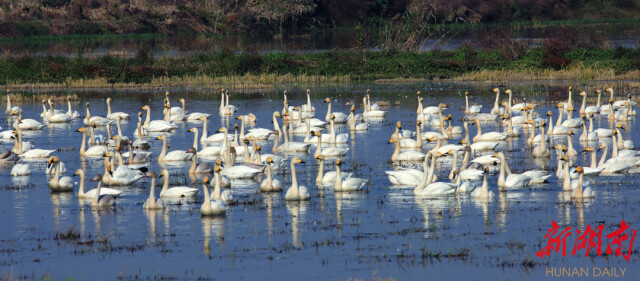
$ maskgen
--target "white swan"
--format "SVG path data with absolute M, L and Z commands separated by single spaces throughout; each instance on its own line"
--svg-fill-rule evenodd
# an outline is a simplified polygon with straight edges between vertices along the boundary
M 90 199 L 95 198 L 96 193 L 98 189 L 92 189 L 86 192 L 85 191 L 85 174 L 82 169 L 78 169 L 74 175 L 76 176 L 80 176 L 80 179 L 78 193 L 78 198 L 83 199 Z M 110 195 L 115 197 L 119 197 L 122 193 L 122 191 L 116 189 L 108 188 L 100 188 L 100 195 Z M 96 177 L 91 180 L 93 182 L 98 182 L 98 186 L 102 184 L 101 178 Z
M 285 195 L 285 200 L 290 201 L 305 201 L 310 199 L 310 194 L 305 186 L 298 186 L 295 168 L 295 164 L 296 165 L 300 163 L 305 163 L 300 158 L 294 157 L 291 161 L 290 168 L 291 166 L 291 178 L 292 176 L 291 187 L 287 191 Z
M 7 115 L 13 115 L 13 112 L 22 112 L 22 110 L 20 107 L 16 106 L 12 106 L 10 98 L 11 98 L 9 89 L 7 89 L 7 103 L 5 113 Z
M 468 98 L 469 92 L 467 92 L 469 91 L 465 92 L 465 106 L 466 104 L 465 110 L 465 114 L 475 114 L 480 113 L 481 110 L 483 106 L 481 105 L 474 105 L 470 106 L 469 103 L 469 96 Z
M 83 120 L 84 125 L 89 126 L 93 125 L 98 126 L 104 126 L 107 124 L 112 122 L 112 121 L 104 117 L 98 116 L 91 116 L 90 109 L 90 103 L 86 101 L 86 114 L 84 119 Z
M 434 182 L 433 177 L 435 173 L 435 163 L 437 158 L 436 153 L 428 153 L 425 158 L 423 162 L 423 169 L 428 172 L 423 178 L 423 182 L 413 189 L 414 195 L 425 196 L 439 195 L 443 195 L 455 193 L 456 189 L 458 186 L 454 183 L 438 182 Z M 428 159 L 430 158 L 431 162 L 431 166 L 427 168 Z
M 325 120 L 326 122 L 330 122 L 330 120 L 334 120 L 334 122 L 339 124 L 346 123 L 348 119 L 348 115 L 345 114 L 341 112 L 332 112 L 331 107 L 331 100 L 330 98 L 326 98 L 324 102 L 328 104 L 327 114 L 326 115 Z
M 156 173 L 153 170 L 145 175 L 146 177 L 151 178 L 151 182 L 149 195 L 148 199 L 144 201 L 143 208 L 145 210 L 158 210 L 166 208 L 166 205 L 164 201 L 160 198 L 156 198 L 155 195 Z
M 395 162 L 410 161 L 421 161 L 425 158 L 425 154 L 419 151 L 406 151 L 401 153 L 400 150 L 400 143 L 396 140 L 397 139 L 392 137 L 389 141 L 389 143 L 395 143 L 395 148 L 394 152 L 391 157 L 391 161 Z
M 13 176 L 24 176 L 29 175 L 31 174 L 30 165 L 28 164 L 15 164 L 12 168 L 10 172 L 10 175 Z
M 94 197 L 90 205 L 93 208 L 104 208 L 111 207 L 115 205 L 115 197 L 111 195 L 103 195 L 102 193 L 102 189 L 101 184 L 98 184 L 96 190 Z M 98 175 L 92 180 L 98 181 L 98 182 L 102 181 L 102 176 Z
M 167 198 L 175 198 L 190 197 L 194 197 L 197 193 L 199 189 L 183 186 L 177 186 L 169 188 L 169 171 L 166 169 L 162 169 L 160 177 L 164 177 L 163 187 L 160 193 L 160 197 Z
M 106 100 L 107 106 L 107 114 L 106 118 L 112 120 L 116 120 L 117 117 L 121 117 L 119 118 L 126 120 L 130 119 L 130 115 L 126 113 L 122 112 L 112 112 L 110 102 L 111 104 L 112 98 L 108 97 Z
M 318 187 L 322 187 L 328 185 L 334 184 L 336 182 L 337 178 L 337 172 L 335 171 L 330 171 L 326 173 L 324 173 L 324 165 L 325 157 L 321 155 L 315 157 L 317 158 L 315 159 L 319 160 L 318 173 L 316 179 L 316 184 Z M 352 176 L 352 173 L 343 173 L 345 174 L 341 174 L 341 180 L 343 180 L 347 178 Z
M 201 206 L 200 211 L 202 216 L 215 216 L 224 215 L 226 212 L 226 204 L 221 200 L 211 200 L 210 198 L 209 191 L 207 186 L 209 182 L 209 178 L 205 177 L 202 184 L 203 188 L 204 198 L 203 204 Z
M 494 196 L 494 192 L 488 190 L 488 181 L 487 177 L 488 173 L 488 169 L 484 167 L 483 176 L 483 183 L 481 187 L 482 188 L 477 188 L 475 189 L 471 192 L 470 197 L 476 199 L 482 199 L 491 200 Z
M 150 108 L 148 105 L 144 105 L 141 109 L 146 111 L 146 118 L 144 123 L 143 124 L 143 128 L 147 130 L 149 132 L 168 132 L 177 129 L 177 127 L 173 124 L 167 122 L 163 120 L 155 120 L 151 121 L 150 112 Z
M 501 152 L 499 152 L 493 155 L 493 156 L 500 159 L 501 164 L 498 180 L 498 186 L 502 188 L 522 188 L 528 186 L 532 182 L 532 178 L 526 175 L 522 174 L 512 174 L 506 162 L 504 154 Z
M 314 135 L 317 136 L 317 148 L 314 157 L 319 157 L 317 156 L 321 155 L 325 157 L 340 157 L 345 156 L 349 149 L 348 147 L 334 147 L 322 148 L 322 134 L 316 133 L 318 132 L 313 132 Z
M 342 162 L 338 158 L 335 163 L 336 171 L 336 179 L 334 185 L 334 192 L 349 192 L 360 191 L 364 190 L 364 187 L 367 181 L 367 180 L 360 178 L 349 177 L 343 180 L 342 179 L 341 171 L 340 167 Z
M 227 90 L 226 92 L 224 88 L 221 91 L 221 103 L 220 107 L 219 114 L 225 116 L 229 115 L 233 115 L 237 110 L 237 109 L 234 105 L 230 105 L 229 102 L 229 95 Z M 225 100 L 226 97 L 226 102 Z
M 277 179 L 272 179 L 271 164 L 274 163 L 274 162 L 272 157 L 268 157 L 266 161 L 266 168 L 267 174 L 266 172 L 267 177 L 261 182 L 260 186 L 260 190 L 263 192 L 278 192 L 282 191 L 282 183 Z
M 53 108 L 53 104 L 49 98 L 50 111 L 49 109 L 48 114 L 47 116 L 46 114 L 46 120 L 50 123 L 67 123 L 73 120 L 73 117 L 61 112 L 59 113 L 55 113 L 55 111 Z
M 167 140 L 165 135 L 159 135 L 156 139 L 162 141 L 162 149 L 158 157 L 158 162 L 177 161 L 191 161 L 194 155 L 183 150 L 174 150 L 167 153 Z
M 14 128 L 24 130 L 40 130 L 42 129 L 46 126 L 40 122 L 33 119 L 22 119 L 22 112 L 14 111 L 14 115 L 18 115 L 18 118 L 14 121 L 13 126 Z
M 49 182 L 49 188 L 54 192 L 63 192 L 72 191 L 73 189 L 73 180 L 71 177 L 65 176 L 60 177 L 60 170 L 56 168 L 56 173 L 54 174 L 52 178 Z M 56 165 L 60 162 L 58 157 L 54 157 L 49 161 L 50 163 L 48 164 L 52 164 Z
M 107 147 L 104 145 L 97 145 L 89 147 L 89 149 L 86 149 L 86 139 L 87 135 L 85 126 L 80 128 L 76 130 L 76 132 L 80 132 L 83 134 L 82 141 L 79 151 L 79 155 L 85 157 L 103 157 L 107 155 L 108 151 Z
M 476 124 L 477 126 L 477 134 L 473 139 L 474 142 L 493 141 L 499 141 L 507 139 L 510 136 L 504 133 L 496 132 L 494 132 L 482 133 L 480 122 L 476 119 L 475 119 L 472 124 Z
M 571 196 L 572 199 L 577 200 L 576 199 L 595 198 L 595 191 L 592 190 L 590 186 L 587 187 L 583 189 L 583 184 L 584 170 L 582 166 L 578 166 L 575 171 L 579 173 L 578 185 L 574 191 Z
M 36 159 L 49 158 L 55 150 L 38 149 L 30 147 L 26 151 L 25 144 L 22 138 L 22 130 L 18 129 L 14 132 L 17 138 L 14 145 L 14 150 L 13 152 L 17 154 L 21 157 L 25 159 Z

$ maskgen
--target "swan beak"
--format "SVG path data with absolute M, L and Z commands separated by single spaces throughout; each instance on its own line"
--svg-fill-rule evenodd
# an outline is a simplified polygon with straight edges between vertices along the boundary
M 299 162 L 300 163 L 304 163 L 306 162 L 300 159 Z
M 625 128 L 621 126 L 619 128 L 623 130 L 624 132 L 625 130 Z

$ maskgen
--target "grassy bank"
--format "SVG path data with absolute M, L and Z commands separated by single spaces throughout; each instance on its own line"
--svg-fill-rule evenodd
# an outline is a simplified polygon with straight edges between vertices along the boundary
M 620 48 L 615 49 L 591 48 L 564 48 L 551 42 L 543 46 L 530 49 L 514 48 L 487 50 L 478 50 L 468 47 L 450 51 L 414 52 L 397 52 L 342 51 L 307 54 L 272 53 L 268 54 L 239 54 L 227 52 L 208 54 L 197 54 L 184 57 L 166 57 L 157 59 L 142 50 L 135 58 L 108 56 L 96 58 L 41 57 L 7 57 L 0 59 L 0 84 L 14 88 L 47 88 L 146 87 L 189 86 L 199 87 L 268 88 L 276 84 L 289 83 L 368 81 L 383 79 L 436 80 L 445 79 L 483 81 L 534 80 L 591 80 L 640 79 L 640 50 Z

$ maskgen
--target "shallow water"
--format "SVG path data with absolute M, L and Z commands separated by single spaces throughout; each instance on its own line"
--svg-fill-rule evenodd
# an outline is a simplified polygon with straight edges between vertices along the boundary
M 561 183 L 553 175 L 548 183 L 517 191 L 497 192 L 495 172 L 489 178 L 490 188 L 498 195 L 491 201 L 472 200 L 468 195 L 415 198 L 411 188 L 392 186 L 383 171 L 394 169 L 390 159 L 394 147 L 387 144 L 397 121 L 402 121 L 406 129 L 415 130 L 416 88 L 424 91 L 426 107 L 442 102 L 454 104 L 446 113 L 451 113 L 456 125 L 460 125 L 466 84 L 412 84 L 408 85 L 351 85 L 312 89 L 317 118 L 323 119 L 326 111 L 325 97 L 333 97 L 333 111 L 348 112 L 348 96 L 360 102 L 365 87 L 373 86 L 372 100 L 389 102 L 387 117 L 383 121 L 373 122 L 367 132 L 350 135 L 348 156 L 343 158 L 343 170 L 370 181 L 363 193 L 334 193 L 332 187 L 318 188 L 314 185 L 317 166 L 312 154 L 301 156 L 306 163 L 297 166 L 298 182 L 310 188 L 311 200 L 307 202 L 285 202 L 281 193 L 264 194 L 257 191 L 257 181 L 231 188 L 238 202 L 228 207 L 225 218 L 202 218 L 199 213 L 201 193 L 196 201 L 176 200 L 166 211 L 148 212 L 141 209 L 148 194 L 149 182 L 144 180 L 123 189 L 124 193 L 112 211 L 94 211 L 70 193 L 50 194 L 44 172 L 45 162 L 32 163 L 32 176 L 12 178 L 7 167 L 0 170 L 0 268 L 4 274 L 78 279 L 150 278 L 211 279 L 290 279 L 293 275 L 311 279 L 392 278 L 400 280 L 418 277 L 462 279 L 472 270 L 478 279 L 540 279 L 545 277 L 545 269 L 553 267 L 627 267 L 624 278 L 638 280 L 640 269 L 633 266 L 638 260 L 636 243 L 629 263 L 620 256 L 584 257 L 584 250 L 571 257 L 575 234 L 567 239 L 567 257 L 555 253 L 541 260 L 534 254 L 547 244 L 544 235 L 554 219 L 559 225 L 580 229 L 605 225 L 604 235 L 618 228 L 621 219 L 625 219 L 632 229 L 637 229 L 640 190 L 636 175 L 596 177 L 591 185 L 597 192 L 597 198 L 580 203 L 573 202 L 561 190 Z M 46 127 L 43 131 L 25 133 L 25 140 L 34 141 L 37 148 L 52 149 L 66 163 L 68 176 L 80 167 L 86 167 L 87 178 L 104 171 L 100 160 L 83 161 L 76 155 L 82 136 L 74 131 L 83 125 L 80 119 L 68 125 Z M 87 101 L 91 103 L 92 115 L 106 115 L 105 97 L 114 96 L 113 109 L 135 115 L 145 103 L 151 105 L 153 119 L 160 118 L 163 95 L 134 91 L 122 92 L 86 93 L 87 98 L 73 103 L 76 110 Z M 282 97 L 276 91 L 233 96 L 232 103 L 239 106 L 239 113 L 253 112 L 258 118 L 257 127 L 271 127 L 271 114 L 282 109 Z M 549 161 L 535 161 L 525 143 L 529 133 L 526 129 L 522 137 L 501 143 L 498 150 L 504 151 L 514 172 L 536 168 L 548 169 L 555 175 L 556 162 L 555 152 Z M 209 132 L 234 123 L 235 119 L 225 120 L 218 116 L 219 94 L 193 92 L 172 93 L 172 106 L 177 106 L 177 98 L 187 97 L 187 111 L 214 113 L 208 124 Z M 541 103 L 537 111 L 541 113 L 551 110 L 557 115 L 553 104 L 567 95 L 565 88 L 534 85 L 523 87 L 512 85 L 518 99 L 526 92 L 528 99 Z M 170 135 L 170 149 L 186 150 L 192 145 L 193 137 L 187 130 L 203 124 L 186 122 Z M 484 105 L 483 113 L 491 109 L 494 99 L 489 87 L 472 87 L 472 101 Z M 169 166 L 172 185 L 193 185 L 186 172 L 190 163 Z M 23 117 L 39 120 L 41 104 L 20 104 L 25 112 Z M 639 124 L 633 120 L 625 124 L 624 138 L 636 140 Z M 445 181 L 451 161 L 438 163 L 438 177 Z M 292 89 L 291 104 L 303 104 L 302 89 Z M 123 122 L 123 132 L 131 137 L 136 121 Z M 289 168 L 275 176 L 290 185 Z M 597 117 L 594 126 L 608 127 L 607 118 Z M 160 141 L 153 141 L 151 151 L 157 156 L 161 147 Z M 576 150 L 580 152 L 579 131 L 572 139 Z M 71 228 L 78 239 L 59 236 Z M 495 130 L 495 124 L 483 124 L 484 131 Z M 158 171 L 159 167 L 154 158 L 148 168 Z M 333 170 L 333 160 L 328 160 L 324 170 Z M 574 163 L 581 164 L 587 159 L 579 154 Z M 566 138 L 554 138 L 553 143 L 564 143 Z M 3 142 L 3 149 L 11 148 L 12 143 Z M 272 144 L 264 143 L 264 150 L 269 152 Z M 338 133 L 348 132 L 347 127 L 339 127 Z M 471 136 L 475 134 L 475 126 L 470 126 Z M 448 142 L 458 143 L 461 136 Z M 427 144 L 423 152 L 435 145 Z M 97 134 L 106 134 L 103 128 Z

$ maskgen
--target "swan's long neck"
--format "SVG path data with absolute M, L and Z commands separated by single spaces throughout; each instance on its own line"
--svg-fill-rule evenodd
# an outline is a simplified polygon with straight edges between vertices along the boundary
M 486 171 L 483 175 L 483 183 L 481 188 L 481 192 L 479 196 L 480 197 L 484 197 L 482 198 L 488 197 L 489 193 L 488 192 L 488 177 Z
M 331 102 L 326 103 L 328 104 L 328 108 L 327 113 L 325 119 L 325 121 L 329 122 L 331 119 Z
M 568 134 L 567 137 L 567 146 L 569 151 L 573 151 L 574 149 L 572 143 L 571 135 Z
M 195 150 L 198 150 L 198 141 L 199 133 L 197 129 L 198 128 L 193 128 L 194 139 L 193 143 L 193 147 L 197 149 Z
M 509 91 L 508 103 L 507 106 L 506 110 L 510 115 L 512 112 L 512 93 L 513 92 Z
M 498 179 L 498 186 L 503 187 L 505 186 L 506 168 L 506 162 L 504 158 L 505 157 L 499 157 L 501 161 L 501 165 L 499 174 Z
M 201 138 L 201 142 L 203 142 L 207 139 L 208 135 L 208 131 L 207 127 L 208 122 L 206 118 L 203 121 L 203 133 Z
M 493 111 L 496 116 L 498 112 L 499 114 L 499 99 L 500 93 L 499 90 L 496 94 L 496 99 L 495 99 Z
M 147 108 L 146 111 L 146 116 L 144 124 L 145 127 L 148 126 L 151 120 L 150 113 L 150 108 Z
M 591 154 L 590 168 L 596 168 L 597 166 L 597 159 L 595 150 L 592 150 L 590 154 Z
M 291 165 L 292 185 L 291 188 L 292 188 L 295 195 L 299 194 L 297 179 L 296 175 L 295 166 L 295 162 L 294 164 L 292 160 Z
M 586 104 L 586 94 L 584 94 L 583 97 L 581 106 L 580 111 L 580 113 L 584 113 L 585 112 Z
M 318 174 L 316 178 L 316 183 L 318 186 L 322 186 L 322 180 L 324 176 L 324 159 L 323 157 L 320 161 L 318 170 Z
M 185 110 L 185 102 L 182 100 L 180 100 L 180 102 L 182 106 L 181 105 L 182 109 L 182 115 L 185 115 L 186 111 Z
M 400 150 L 400 140 L 398 137 L 395 142 L 395 149 L 393 154 L 392 155 L 391 159 L 392 161 L 396 161 L 398 156 L 399 156 Z
M 583 129 L 582 134 L 581 133 L 580 140 L 582 140 L 586 141 L 587 139 L 587 131 L 586 124 L 584 121 L 582 125 Z
M 10 98 L 10 94 L 7 94 L 7 101 L 6 114 L 10 114 L 12 109 Z
M 466 121 L 463 123 L 463 127 L 465 131 L 465 135 L 464 139 L 463 139 L 466 144 L 469 144 L 470 139 L 468 138 L 470 137 L 469 134 L 468 123 Z
M 435 168 L 436 156 L 434 153 L 431 158 L 431 162 L 429 170 L 429 177 L 427 182 L 427 186 L 428 185 L 434 182 Z
M 120 151 L 116 151 L 116 153 L 118 160 L 118 166 L 120 166 L 124 164 L 123 158 L 122 157 L 122 153 L 121 155 Z M 131 153 L 132 155 L 132 152 Z
M 465 95 L 465 104 L 466 112 L 469 113 L 470 113 L 469 106 L 469 102 L 468 95 Z
M 227 93 L 225 93 L 226 98 L 225 113 L 225 114 L 229 115 L 231 114 L 230 110 L 229 97 Z
M 273 117 L 273 121 L 274 131 L 278 131 L 280 134 L 281 136 L 282 134 L 282 130 L 280 129 L 279 122 L 278 122 L 276 113 L 274 113 L 272 119 Z M 278 138 L 279 140 L 279 137 Z
M 366 96 L 364 97 L 363 98 L 363 103 L 364 113 L 366 113 L 370 110 L 369 109 L 367 105 L 367 100 Z
M 414 189 L 414 194 L 420 194 L 426 185 L 428 185 L 428 181 L 430 176 L 429 164 L 428 159 L 430 158 L 426 155 L 425 159 L 422 164 L 423 168 L 423 175 L 422 180 Z
M 569 90 L 569 94 L 567 102 L 567 104 L 570 108 L 573 104 L 572 103 L 572 92 L 573 91 Z
M 118 136 L 123 137 L 121 123 L 120 119 L 116 119 L 116 124 Z
M 540 147 L 542 150 L 546 150 L 548 148 L 546 148 L 545 131 L 543 126 L 541 126 L 541 134 Z
M 220 112 L 224 112 L 225 105 L 224 94 L 224 93 L 221 94 L 221 98 L 220 109 L 219 107 Z
M 166 154 L 167 150 L 167 143 L 166 139 L 163 138 L 162 141 L 162 149 L 158 157 L 158 160 L 161 161 L 163 160 Z
M 267 181 L 270 185 L 272 182 L 272 177 L 271 168 L 270 164 L 268 164 L 266 165 L 267 175 Z
M 79 196 L 83 196 L 85 193 L 84 188 L 85 190 L 85 177 L 84 172 L 80 172 L 79 174 L 78 172 L 80 179 L 78 194 Z
M 283 125 L 284 142 L 285 147 L 289 144 L 289 140 L 287 130 L 287 126 L 286 121 Z
M 98 181 L 96 191 L 95 196 L 93 200 L 93 203 L 96 204 L 98 203 L 100 195 L 102 183 L 101 181 Z
M 214 190 L 212 195 L 215 200 L 221 200 L 221 191 L 220 178 L 219 171 L 216 171 L 214 174 L 215 179 Z
M 48 116 L 48 112 L 44 103 L 42 105 L 43 109 L 43 113 L 42 116 L 46 118 Z M 7 104 L 8 107 L 7 112 L 11 112 L 10 111 L 10 103 Z M 6 113 L 8 114 L 10 113 Z
M 422 148 L 422 138 L 420 128 L 421 126 L 417 124 L 416 127 L 416 147 L 421 148 Z
M 333 119 L 331 119 L 330 122 L 330 143 L 335 143 L 336 141 L 335 128 Z
M 88 104 L 86 107 L 86 113 L 85 120 L 89 121 L 91 117 L 90 110 L 90 108 Z M 50 114 L 51 116 L 53 112 L 53 110 L 54 112 L 53 107 L 50 102 Z
M 336 164 L 336 180 L 334 186 L 334 191 L 337 190 L 342 190 L 342 184 L 341 171 L 340 166 Z
M 463 160 L 463 161 L 460 168 L 460 171 L 466 170 L 470 161 L 471 156 L 470 154 L 470 150 L 466 150 L 466 148 L 464 153 Z
M 616 136 L 614 135 L 616 134 L 612 135 L 612 158 L 617 158 L 618 154 L 618 146 L 616 140 Z
M 164 171 L 163 172 L 163 178 L 164 176 L 163 183 L 163 187 L 160 193 L 162 194 L 163 193 L 167 191 L 169 187 L 169 173 Z M 206 196 L 205 195 L 205 200 L 206 200 L 210 197 Z
M 312 112 L 312 107 L 309 93 L 307 93 L 307 112 Z
M 624 149 L 624 140 L 620 130 L 617 128 L 616 127 L 617 136 L 618 134 L 617 141 L 617 145 L 619 149 Z
M 68 110 L 67 114 L 71 117 L 73 117 L 72 109 L 71 104 L 69 99 L 68 101 Z
M 196 171 L 196 169 L 198 161 L 197 157 L 197 153 L 195 150 L 193 153 L 191 168 L 190 166 L 189 172 L 190 174 L 194 174 Z
M 108 99 L 106 100 L 107 106 L 107 111 L 108 109 L 107 116 L 111 115 L 112 112 L 110 104 L 110 100 Z M 69 102 L 69 111 L 71 111 L 71 106 Z
M 314 152 L 314 157 L 318 157 L 321 153 L 322 147 L 322 134 L 318 134 L 317 139 L 318 139 L 317 144 L 317 148 L 315 154 Z
M 593 118 L 589 117 L 589 133 L 592 133 L 593 131 Z
M 151 182 L 150 191 L 149 199 L 155 201 L 155 188 L 156 180 L 155 176 L 151 178 Z
M 482 135 L 482 130 L 480 122 L 476 121 L 477 127 L 477 132 L 476 136 L 478 137 Z
M 134 156 L 134 152 L 132 148 L 131 144 L 128 144 L 129 154 L 128 160 L 128 164 L 130 165 L 134 164 L 134 160 L 133 162 Z
M 246 122 L 244 117 L 242 118 L 241 119 L 241 124 L 240 137 L 243 141 L 245 138 L 245 124 Z
M 211 202 L 210 197 L 209 190 L 206 184 L 204 183 L 202 184 L 203 188 L 204 201 L 202 206 L 207 210 L 211 210 Z
M 449 179 L 452 180 L 454 179 L 454 171 L 456 171 L 458 170 L 457 163 L 458 154 L 457 151 L 454 151 L 453 160 L 451 171 L 449 175 Z
M 560 109 L 559 110 L 559 116 L 556 123 L 556 126 L 560 126 L 562 125 L 562 121 L 564 113 L 564 108 Z
M 79 151 L 80 155 L 80 156 L 84 156 L 84 155 L 86 151 L 86 138 L 87 136 L 86 131 L 84 132 L 82 132 L 82 141 L 81 146 Z
M 579 174 L 578 185 L 574 193 L 574 197 L 577 198 L 583 198 L 583 178 L 584 174 L 582 173 Z
M 244 156 L 242 161 L 244 162 L 242 163 L 249 163 L 250 161 L 250 152 L 247 143 L 243 141 L 243 146 L 245 150 Z
M 600 167 L 605 164 L 608 152 L 608 146 L 604 146 L 604 150 L 602 156 L 601 154 L 601 158 L 598 164 L 598 167 Z
M 549 127 L 547 131 L 547 134 L 552 135 L 553 133 L 553 128 L 554 130 L 553 123 L 552 115 L 550 115 L 549 118 Z

